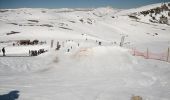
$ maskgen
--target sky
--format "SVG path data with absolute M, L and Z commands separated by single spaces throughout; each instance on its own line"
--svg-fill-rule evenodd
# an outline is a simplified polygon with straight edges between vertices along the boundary
M 12 8 L 94 8 L 99 7 L 110 6 L 114 8 L 120 8 L 124 9 L 129 8 L 133 8 L 142 6 L 150 4 L 159 3 L 164 1 L 169 2 L 170 0 L 0 0 L 0 7 L 1 9 Z

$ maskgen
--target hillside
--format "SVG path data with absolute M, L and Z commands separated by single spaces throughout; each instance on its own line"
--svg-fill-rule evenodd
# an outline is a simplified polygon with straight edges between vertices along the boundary
M 5 46 L 6 56 L 2 56 L 2 50 L 0 53 L 0 99 L 9 95 L 13 91 L 17 92 L 19 97 L 18 100 L 100 100 L 129 100 L 135 96 L 140 96 L 144 100 L 169 100 L 170 96 L 169 88 L 170 90 L 170 57 L 168 60 L 168 47 L 170 47 L 170 27 L 169 22 L 170 16 L 168 15 L 170 7 L 168 2 L 164 7 L 160 3 L 132 9 L 115 9 L 110 7 L 92 8 L 78 8 L 72 9 L 66 8 L 56 9 L 34 8 L 4 9 L 0 9 L 0 50 Z M 167 18 L 167 23 L 161 22 L 160 19 L 161 15 Z M 162 10 L 158 13 L 156 12 L 158 7 Z M 39 52 L 37 56 L 35 50 Z M 120 41 L 122 46 L 120 48 Z M 122 42 L 124 36 L 124 42 Z
M 90 39 L 95 40 L 103 40 L 103 41 L 119 43 L 122 35 L 128 35 L 127 42 L 132 44 L 129 45 L 136 46 L 136 43 L 150 42 L 157 41 L 161 42 L 169 41 L 169 25 L 159 24 L 149 22 L 150 18 L 148 18 L 149 15 L 142 17 L 144 15 L 139 15 L 140 20 L 133 19 L 128 16 L 129 14 L 122 16 L 121 13 L 127 14 L 125 13 L 130 12 L 134 10 L 123 10 L 115 9 L 108 7 L 104 8 L 90 9 L 42 9 L 44 8 L 38 9 L 25 8 L 17 9 L 1 9 L 0 18 L 0 41 L 7 40 L 30 39 L 41 39 L 45 40 L 56 39 L 73 39 L 71 38 L 78 39 L 83 39 L 85 38 L 81 35 L 84 34 Z M 7 35 L 13 31 L 18 32 L 17 34 Z M 137 9 L 143 11 L 143 7 Z M 156 32 L 157 36 L 153 36 Z M 152 4 L 150 8 L 153 6 Z M 149 6 L 146 7 L 149 8 Z
M 140 21 L 152 23 L 156 23 L 165 24 L 169 25 L 170 19 L 170 3 L 167 3 L 163 4 L 151 5 L 153 6 L 152 8 L 149 6 L 142 7 L 140 8 L 136 11 L 130 14 L 129 13 L 129 17 L 133 18 Z

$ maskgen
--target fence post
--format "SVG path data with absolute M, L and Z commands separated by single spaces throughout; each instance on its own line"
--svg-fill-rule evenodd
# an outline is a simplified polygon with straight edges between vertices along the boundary
M 167 62 L 169 62 L 169 58 L 170 50 L 168 47 L 167 56 Z
M 134 54 L 133 54 L 135 57 L 135 48 L 132 50 L 134 50 Z
M 147 47 L 147 57 L 145 58 L 149 59 L 149 49 Z
M 51 48 L 53 48 L 53 46 L 54 40 L 51 40 Z

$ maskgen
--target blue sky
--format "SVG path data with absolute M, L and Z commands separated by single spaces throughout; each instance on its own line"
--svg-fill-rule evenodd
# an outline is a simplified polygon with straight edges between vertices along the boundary
M 157 3 L 164 1 L 170 1 L 170 0 L 0 0 L 0 8 L 75 8 L 79 7 L 84 8 L 96 7 L 111 6 L 114 8 L 129 8 L 138 7 L 144 5 L 150 4 Z

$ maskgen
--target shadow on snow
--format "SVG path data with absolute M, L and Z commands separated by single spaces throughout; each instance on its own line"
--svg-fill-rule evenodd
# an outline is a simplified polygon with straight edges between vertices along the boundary
M 19 91 L 17 90 L 13 90 L 15 91 L 11 91 L 7 94 L 0 95 L 0 100 L 15 100 L 19 98 Z

